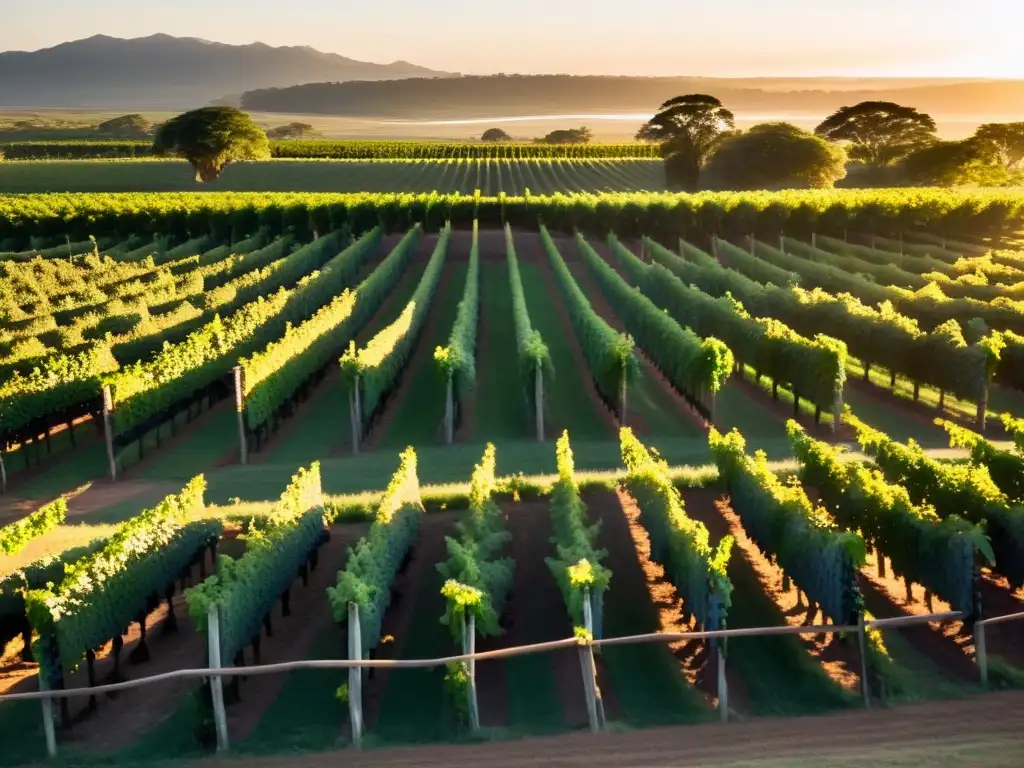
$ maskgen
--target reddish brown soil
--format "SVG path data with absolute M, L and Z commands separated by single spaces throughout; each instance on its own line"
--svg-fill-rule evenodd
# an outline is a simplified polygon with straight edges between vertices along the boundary
M 977 679 L 977 670 L 972 660 L 974 651 L 973 636 L 963 621 L 932 623 L 902 628 L 901 632 L 918 651 L 934 660 L 943 671 L 956 679 L 974 683 Z M 869 555 L 867 565 L 861 570 L 859 582 L 868 610 L 878 618 L 946 612 L 952 610 L 949 605 L 937 597 L 933 597 L 930 610 L 925 598 L 925 590 L 921 585 L 911 584 L 913 600 L 907 601 L 905 582 L 893 574 L 891 563 L 887 563 L 886 576 L 879 576 L 876 552 Z
M 870 754 L 872 765 L 890 764 L 908 750 L 925 751 L 936 760 L 945 748 L 962 749 L 973 746 L 986 751 L 990 759 L 979 760 L 980 766 L 1007 768 L 1024 763 L 1024 743 L 1020 738 L 1020 723 L 1024 715 L 1024 692 L 1007 692 L 964 699 L 903 706 L 896 709 L 857 710 L 822 716 L 787 719 L 764 718 L 725 725 L 717 724 L 647 729 L 623 733 L 575 733 L 551 737 L 458 746 L 440 745 L 326 753 L 318 755 L 247 759 L 247 766 L 325 768 L 341 763 L 358 768 L 447 768 L 458 765 L 498 768 L 542 765 L 548 768 L 618 768 L 625 766 L 757 765 L 761 760 L 774 760 L 773 766 L 792 763 L 830 765 L 838 758 L 851 767 Z M 219 766 L 221 760 L 207 759 L 194 765 Z M 910 759 L 906 765 L 928 764 Z
M 300 578 L 294 581 L 291 588 L 290 617 L 282 617 L 279 602 L 272 615 L 273 637 L 262 634 L 260 662 L 266 664 L 306 659 L 315 640 L 332 621 L 325 591 L 327 587 L 335 584 L 338 572 L 344 569 L 348 551 L 369 529 L 367 522 L 332 526 L 330 540 L 320 549 L 318 568 L 309 575 L 309 585 L 304 587 Z M 288 676 L 276 674 L 245 678 L 240 687 L 241 701 L 228 707 L 228 728 L 233 740 L 244 741 L 258 725 L 268 707 L 273 704 Z M 246 650 L 246 663 L 253 663 L 252 648 Z M 339 642 L 343 641 L 339 629 Z
M 21 445 L 13 444 L 4 453 L 5 466 L 8 473 L 8 491 L 15 490 L 20 486 L 50 469 L 55 465 L 74 457 L 78 451 L 95 449 L 103 444 L 102 430 L 97 430 L 96 424 L 91 414 L 74 419 L 76 444 L 74 448 L 69 447 L 51 454 L 46 454 L 45 432 L 41 433 L 33 440 Z M 65 423 L 50 428 L 49 433 L 51 438 L 59 435 L 69 428 Z M 28 468 L 24 467 L 25 454 L 21 451 L 30 452 L 32 464 Z M 18 467 L 18 472 L 12 473 L 13 467 Z M 0 505 L 0 516 L 2 511 L 6 505 Z
M 402 649 L 409 635 L 408 629 L 414 612 L 422 580 L 432 578 L 432 569 L 446 557 L 445 536 L 454 534 L 455 513 L 433 513 L 422 517 L 418 536 L 404 569 L 396 578 L 391 591 L 391 601 L 382 621 L 381 630 L 382 639 L 373 657 L 380 659 L 403 658 Z M 372 670 L 365 686 L 363 696 L 364 719 L 367 730 L 372 731 L 379 715 L 390 672 L 387 668 Z M 436 612 L 438 618 L 444 614 L 443 599 L 435 593 L 440 604 Z
M 411 354 L 399 374 L 384 410 L 377 418 L 365 440 L 363 450 L 370 451 L 376 450 L 394 422 L 403 404 L 413 393 L 413 385 L 422 366 L 434 366 L 433 358 L 434 350 L 426 340 L 433 338 L 437 332 L 441 313 L 440 308 L 450 301 L 459 302 L 462 286 L 454 285 L 451 278 L 453 269 L 451 260 L 446 258 L 435 294 L 428 312 L 425 324 L 420 330 Z M 435 434 L 438 442 L 443 444 L 443 417 L 437 426 Z M 450 242 L 449 249 L 453 247 Z
M 189 681 L 174 681 L 153 686 L 121 692 L 114 697 L 98 697 L 98 711 L 91 714 L 87 711 L 88 699 L 84 697 L 69 700 L 69 710 L 75 724 L 60 733 L 61 742 L 92 749 L 105 749 L 126 746 L 140 733 L 154 725 L 173 711 L 179 698 L 189 687 Z M 133 622 L 125 635 L 120 667 L 122 678 L 135 678 L 160 674 L 183 668 L 200 667 L 205 657 L 203 639 L 194 629 L 188 616 L 183 593 L 179 589 L 173 600 L 179 630 L 167 636 L 162 632 L 168 615 L 166 602 L 149 614 L 147 622 L 147 643 L 151 656 L 150 661 L 137 665 L 130 663 L 129 656 L 137 646 L 141 636 L 139 625 Z M 0 694 L 38 690 L 38 665 L 19 662 L 0 671 Z M 114 670 L 112 643 L 108 642 L 96 653 L 95 672 L 97 683 L 103 683 Z M 86 665 L 83 661 L 75 672 L 65 678 L 67 688 L 85 687 L 88 683 Z M 191 577 L 194 584 L 199 578 L 199 565 L 192 569 Z M 206 563 L 208 573 L 212 563 L 207 552 Z M 108 723 L 113 727 L 102 727 Z
M 571 346 L 574 367 L 583 372 L 587 371 L 586 361 L 575 335 L 569 315 L 564 303 L 561 299 L 555 276 L 551 268 L 539 236 L 532 233 L 519 233 L 516 237 L 515 244 L 518 258 L 523 258 L 537 264 L 545 284 L 549 300 L 556 308 L 565 338 L 575 341 Z M 609 437 L 616 436 L 618 427 L 615 415 L 599 396 L 592 378 L 588 373 L 582 373 L 586 395 L 591 399 L 594 411 L 606 425 Z M 557 422 L 557 414 L 553 414 L 553 421 Z
M 801 626 L 832 623 L 817 610 L 813 615 L 806 603 L 806 599 L 793 584 L 785 585 L 781 569 L 763 555 L 754 542 L 747 536 L 739 517 L 718 489 L 689 489 L 684 492 L 685 507 L 689 516 L 704 523 L 708 528 L 712 541 L 717 541 L 727 534 L 734 536 L 735 544 L 729 567 L 730 576 L 734 582 L 740 580 L 759 585 L 766 598 L 770 599 L 789 626 Z M 821 635 L 800 635 L 802 643 L 809 653 L 819 661 L 826 672 L 836 683 L 849 690 L 859 690 L 859 664 L 856 649 L 844 645 L 836 634 L 828 633 Z
M 1006 577 L 998 576 L 985 569 L 979 585 L 982 597 L 983 615 L 987 618 L 1024 612 L 1024 587 L 1012 593 Z M 1020 620 L 987 626 L 986 631 L 986 648 L 991 655 L 1003 657 L 1018 667 L 1024 669 L 1024 619 Z

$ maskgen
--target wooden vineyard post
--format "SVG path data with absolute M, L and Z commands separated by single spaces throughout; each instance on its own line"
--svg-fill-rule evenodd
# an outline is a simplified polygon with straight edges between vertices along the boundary
M 988 398 L 988 386 L 987 383 L 983 386 L 981 397 L 977 405 L 976 420 L 977 429 L 979 433 L 984 434 L 986 418 Z
M 105 443 L 108 460 L 108 470 L 112 482 L 116 482 L 116 465 L 113 447 L 112 420 L 113 416 L 113 408 L 111 391 L 109 385 L 103 385 L 103 416 Z
M 817 236 L 816 232 L 812 232 L 811 237 L 811 244 L 812 248 L 817 248 Z
M 53 713 L 53 699 L 45 698 L 40 700 L 47 751 L 49 758 L 55 758 L 57 754 L 56 734 Z M 49 690 L 46 684 L 46 676 L 42 674 L 38 675 L 39 685 L 41 691 Z
M 361 745 L 363 722 L 361 693 L 363 670 L 359 667 L 349 667 L 349 691 L 348 695 L 350 719 L 353 743 L 358 749 Z M 348 607 L 348 648 L 350 660 L 362 660 L 360 621 L 358 607 L 355 602 L 349 602 Z
M 620 426 L 624 427 L 627 426 L 627 381 L 624 369 L 623 371 L 620 400 Z
M 755 240 L 753 234 L 749 234 L 748 237 L 749 247 L 749 251 L 750 255 L 755 256 L 756 254 Z
M 843 393 L 842 390 L 835 392 L 833 406 L 833 418 L 832 431 L 836 432 L 840 426 L 843 409 Z
M 729 719 L 728 689 L 726 673 L 726 638 L 719 638 L 717 641 L 717 689 L 719 701 L 719 711 L 721 722 L 728 723 Z
M 861 611 L 858 615 L 858 638 L 860 662 L 860 679 L 862 696 L 865 708 L 870 708 L 871 704 L 871 698 L 868 674 L 867 639 L 864 613 Z
M 785 245 L 785 237 L 783 233 L 779 233 L 779 250 L 784 253 L 786 252 Z
M 544 442 L 544 418 L 543 395 L 543 370 L 542 366 L 538 364 L 535 374 L 535 417 L 537 441 Z
M 233 373 L 236 411 L 240 450 L 240 463 L 246 466 L 248 457 L 246 432 L 245 425 L 244 402 L 244 392 L 243 371 L 241 366 L 234 366 Z
M 228 732 L 223 692 L 223 678 L 218 675 L 210 678 L 211 694 L 218 752 L 226 751 L 229 747 Z M 208 614 L 208 649 L 210 668 L 215 670 L 222 669 L 220 640 L 219 613 L 217 605 L 211 605 Z
M 589 728 L 593 732 L 598 732 L 602 729 L 603 715 L 603 704 L 597 684 L 596 669 L 591 641 L 594 636 L 590 589 L 586 587 L 583 600 L 584 626 L 588 634 L 587 643 L 579 648 L 582 675 L 587 704 Z
M 358 376 L 353 379 L 352 389 L 350 393 L 350 419 L 352 438 L 352 451 L 354 455 L 359 453 L 361 427 L 361 414 L 359 384 L 359 378 Z
M 476 658 L 470 658 L 467 664 L 469 681 L 467 690 L 469 715 L 471 728 L 474 734 L 479 732 L 480 728 L 478 703 L 476 683 Z M 463 622 L 463 653 L 470 656 L 474 656 L 476 651 L 475 636 L 475 615 L 470 611 L 468 622 Z
M 983 687 L 988 687 L 988 673 L 987 654 L 985 630 L 985 626 L 982 622 L 977 622 L 974 628 L 975 650 L 975 657 L 979 670 L 980 680 Z
M 6 469 L 3 456 L 3 450 L 0 448 L 0 493 L 6 496 L 7 488 L 7 478 Z
M 719 255 L 718 248 L 718 239 L 717 235 L 713 235 L 711 240 L 712 254 L 717 260 Z
M 447 380 L 445 410 L 444 424 L 445 434 L 445 441 L 447 445 L 452 445 L 454 434 L 454 413 L 453 390 L 453 381 L 450 375 Z

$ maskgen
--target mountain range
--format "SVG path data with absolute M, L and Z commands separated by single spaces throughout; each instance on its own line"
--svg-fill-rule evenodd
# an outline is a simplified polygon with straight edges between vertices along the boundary
M 0 52 L 0 107 L 49 107 L 158 110 L 191 108 L 257 88 L 292 86 L 311 82 L 446 77 L 456 74 L 431 70 L 400 60 L 385 65 L 360 61 L 306 47 L 274 47 L 261 43 L 234 45 L 159 34 L 143 38 L 125 39 L 99 35 L 34 52 Z

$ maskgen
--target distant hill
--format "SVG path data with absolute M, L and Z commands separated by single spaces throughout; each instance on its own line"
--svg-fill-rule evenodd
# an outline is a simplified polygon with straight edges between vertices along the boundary
M 273 47 L 260 43 L 240 46 L 162 35 L 131 39 L 122 39 L 100 35 L 33 52 L 0 52 L 0 107 L 86 107 L 90 108 L 173 109 L 193 107 L 256 88 L 289 86 L 311 82 L 398 79 L 412 77 L 444 77 L 452 75 L 399 61 L 388 64 L 367 63 L 305 47 Z
M 422 78 L 380 82 L 316 83 L 287 88 L 266 88 L 243 93 L 242 105 L 252 111 L 418 119 L 464 118 L 554 114 L 649 113 L 671 96 L 697 92 L 715 94 L 728 108 L 770 121 L 774 115 L 813 114 L 822 116 L 842 106 L 866 100 L 898 101 L 937 115 L 978 117 L 978 121 L 1024 119 L 1024 81 L 949 79 L 942 80 L 912 79 L 762 78 L 740 79 L 687 77 L 667 78 L 546 75 L 532 76 L 498 75 L 438 79 Z

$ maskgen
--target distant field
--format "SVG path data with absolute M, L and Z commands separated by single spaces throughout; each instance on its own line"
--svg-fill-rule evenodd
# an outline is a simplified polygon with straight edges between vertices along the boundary
M 436 160 L 386 161 L 282 160 L 234 164 L 215 182 L 198 185 L 187 162 L 172 160 L 92 160 L 0 162 L 0 190 L 9 193 L 74 192 L 241 191 L 360 192 L 452 192 L 521 195 L 528 189 L 534 194 L 584 192 L 658 191 L 666 188 L 661 160 L 546 159 L 538 160 Z

